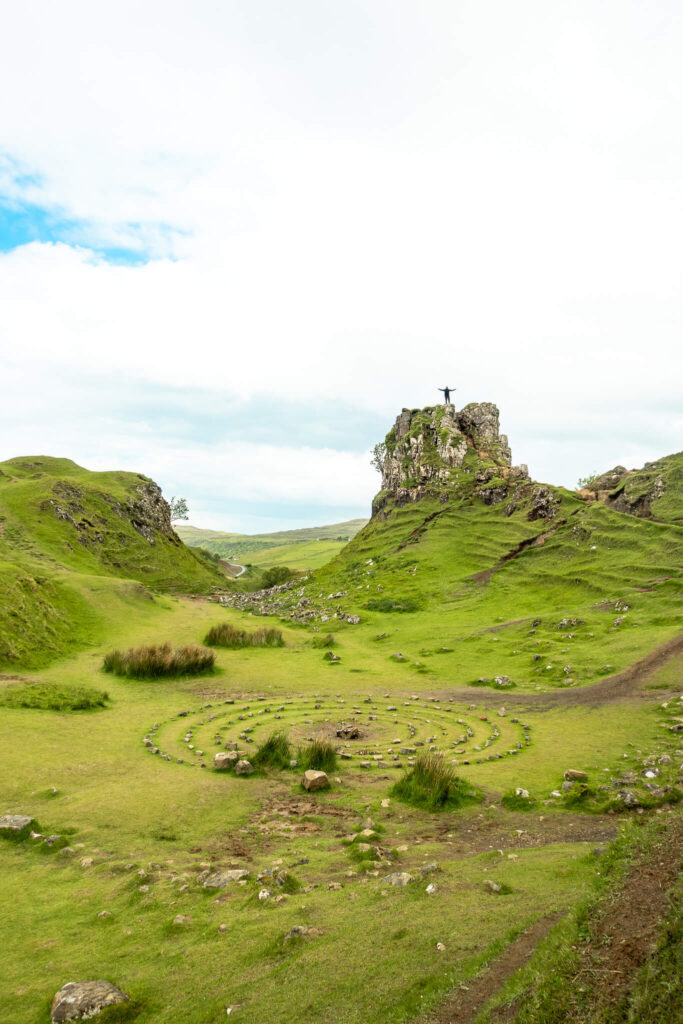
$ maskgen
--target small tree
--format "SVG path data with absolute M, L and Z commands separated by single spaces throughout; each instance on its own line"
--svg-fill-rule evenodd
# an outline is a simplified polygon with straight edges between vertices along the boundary
M 188 511 L 188 507 L 186 499 L 182 497 L 178 497 L 172 496 L 169 502 L 171 523 L 180 520 L 188 520 L 189 516 Z
M 378 442 L 373 448 L 371 454 L 371 465 L 380 473 L 382 473 L 386 454 L 386 442 Z

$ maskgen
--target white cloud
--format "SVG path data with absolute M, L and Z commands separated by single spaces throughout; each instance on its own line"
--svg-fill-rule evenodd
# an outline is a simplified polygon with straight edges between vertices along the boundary
M 79 222 L 82 245 L 141 245 L 158 258 L 142 267 L 116 267 L 69 245 L 29 245 L 0 257 L 0 369 L 21 381 L 11 421 L 5 408 L 4 443 L 26 452 L 43 436 L 55 437 L 54 417 L 30 400 L 33 389 L 65 388 L 87 369 L 119 430 L 98 425 L 87 443 L 60 431 L 74 458 L 99 446 L 104 460 L 125 456 L 115 438 L 126 437 L 151 464 L 188 465 L 188 454 L 153 427 L 122 423 L 106 376 L 128 376 L 132 387 L 195 386 L 241 399 L 264 394 L 276 419 L 279 399 L 305 401 L 310 393 L 382 411 L 389 424 L 401 406 L 434 402 L 438 385 L 456 385 L 456 401 L 496 400 L 516 456 L 541 477 L 566 483 L 629 452 L 657 456 L 680 446 L 680 422 L 669 412 L 679 399 L 683 214 L 679 186 L 683 163 L 680 122 L 682 22 L 674 3 L 529 4 L 378 1 L 374 4 L 238 2 L 88 4 L 14 5 L 0 40 L 0 90 L 16 99 L 0 106 L 0 134 L 9 155 L 36 179 L 6 186 L 15 197 L 57 206 Z M 339 506 L 375 486 L 354 467 L 357 451 L 323 480 L 330 456 L 315 454 L 316 438 L 295 456 L 284 435 L 282 461 L 291 485 Z M 244 494 L 255 485 L 246 470 L 274 460 L 234 449 L 217 454 L 223 472 L 239 473 Z M 74 387 L 62 417 L 80 422 L 89 406 Z M 275 474 L 253 500 L 280 501 L 283 478 Z M 198 473 L 204 461 L 198 449 L 191 454 Z M 200 484 L 213 489 L 216 480 L 206 472 Z

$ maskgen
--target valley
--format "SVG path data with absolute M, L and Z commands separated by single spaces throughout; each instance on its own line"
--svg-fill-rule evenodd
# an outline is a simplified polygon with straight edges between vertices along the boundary
M 214 561 L 181 542 L 151 481 L 128 474 L 91 474 L 66 460 L 17 459 L 1 464 L 0 749 L 4 814 L 28 818 L 24 831 L 0 836 L 0 896 L 4 970 L 3 1023 L 48 1024 L 52 997 L 68 981 L 105 978 L 130 997 L 94 1019 L 195 1024 L 319 1021 L 394 1024 L 673 1021 L 680 1004 L 680 802 L 683 795 L 680 454 L 629 480 L 630 508 L 624 511 L 624 477 L 578 492 L 535 482 L 512 459 L 494 405 L 484 403 L 456 412 L 451 406 L 403 411 L 383 444 L 383 481 L 370 520 L 341 543 L 320 533 L 258 549 L 206 549 L 296 570 L 291 581 L 258 592 L 231 581 Z M 218 626 L 235 646 L 212 645 L 214 668 L 200 674 L 137 679 L 102 670 L 112 649 L 203 645 Z M 409 788 L 425 756 L 450 780 L 442 803 L 429 806 Z M 635 913 L 608 917 L 629 886 L 653 893 Z M 301 771 L 308 764 L 328 775 L 324 787 L 307 791 Z M 273 734 L 281 736 L 282 761 L 258 760 Z M 633 954 L 626 967 L 613 950 L 623 925 Z M 282 643 L 259 646 L 253 638 L 263 628 L 279 631 Z M 76 688 L 93 695 L 87 708 L 77 708 Z

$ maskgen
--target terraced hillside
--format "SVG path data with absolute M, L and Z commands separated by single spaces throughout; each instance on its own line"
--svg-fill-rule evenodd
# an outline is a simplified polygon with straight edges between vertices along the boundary
M 241 593 L 227 583 L 210 597 L 168 596 L 127 604 L 104 575 L 110 602 L 106 631 L 35 672 L 17 665 L 0 683 L 3 811 L 21 816 L 22 831 L 0 834 L 0 935 L 5 975 L 3 1021 L 48 1024 L 52 996 L 69 980 L 106 979 L 129 997 L 110 1018 L 149 1024 L 217 1024 L 229 1017 L 248 1024 L 332 1021 L 348 1024 L 550 1024 L 648 1024 L 680 1020 L 683 917 L 680 876 L 683 781 L 683 641 L 680 630 L 682 528 L 619 511 L 601 499 L 532 482 L 524 467 L 514 467 L 494 406 L 405 410 L 385 442 L 383 483 L 370 523 L 326 566 L 268 593 Z M 130 678 L 103 671 L 103 657 L 115 648 L 202 644 L 213 641 L 215 671 L 175 678 Z M 259 628 L 282 631 L 262 644 Z

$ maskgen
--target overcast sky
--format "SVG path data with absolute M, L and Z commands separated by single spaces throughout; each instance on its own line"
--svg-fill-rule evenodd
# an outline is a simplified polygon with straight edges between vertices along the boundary
M 636 465 L 681 448 L 681 340 L 683 336 L 683 8 L 678 0 L 409 0 L 86 0 L 28 0 L 4 5 L 0 52 L 0 459 L 29 454 L 64 455 L 92 469 L 128 468 L 155 477 L 167 494 L 186 495 L 195 525 L 249 531 L 331 522 L 367 513 L 380 479 L 369 465 L 368 449 L 383 436 L 402 407 L 436 403 L 442 386 L 456 386 L 455 403 L 494 401 L 517 462 L 527 462 L 534 478 L 570 486 L 593 469 Z

